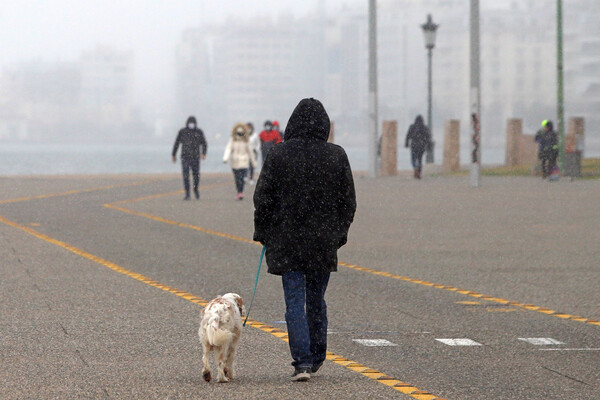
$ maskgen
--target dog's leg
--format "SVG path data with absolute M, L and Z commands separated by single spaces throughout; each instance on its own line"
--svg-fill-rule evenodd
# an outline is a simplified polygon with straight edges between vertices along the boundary
M 228 350 L 225 367 L 225 375 L 230 379 L 234 379 L 234 371 L 233 364 L 235 359 L 235 355 L 239 339 L 239 336 L 234 336 Z
M 229 346 L 227 344 L 217 347 L 217 355 L 218 369 L 217 382 L 224 383 L 229 381 L 225 373 L 228 349 Z
M 209 354 L 211 350 L 211 346 L 210 346 L 205 338 L 202 339 L 203 354 L 202 361 L 203 361 L 203 365 L 202 374 L 203 378 L 206 382 L 210 382 L 212 378 L 212 376 L 210 366 Z

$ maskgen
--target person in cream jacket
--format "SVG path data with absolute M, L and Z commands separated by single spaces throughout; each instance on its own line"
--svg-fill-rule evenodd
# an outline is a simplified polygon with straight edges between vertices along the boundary
M 233 173 L 237 192 L 236 199 L 243 200 L 244 178 L 250 165 L 256 168 L 256 160 L 249 142 L 249 132 L 246 124 L 238 123 L 233 126 L 231 137 L 225 149 L 223 160 L 224 163 L 229 162 Z

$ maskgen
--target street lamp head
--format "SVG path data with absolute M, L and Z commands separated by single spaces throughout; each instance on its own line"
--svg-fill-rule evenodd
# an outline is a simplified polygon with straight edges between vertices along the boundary
M 426 49 L 433 49 L 435 46 L 436 35 L 436 31 L 439 25 L 434 23 L 433 22 L 431 14 L 428 14 L 426 23 L 421 25 L 424 34 L 425 44 Z

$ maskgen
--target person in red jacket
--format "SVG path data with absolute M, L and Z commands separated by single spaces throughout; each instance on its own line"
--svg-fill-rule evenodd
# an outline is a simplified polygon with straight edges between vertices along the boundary
M 279 122 L 276 120 L 274 120 L 273 123 L 273 130 L 279 133 L 280 136 L 283 141 L 283 133 L 280 126 Z
M 271 121 L 267 120 L 264 124 L 264 130 L 259 134 L 261 145 L 261 149 L 263 165 L 265 161 L 268 153 L 274 145 L 282 142 L 281 133 L 277 130 L 273 129 L 273 125 Z

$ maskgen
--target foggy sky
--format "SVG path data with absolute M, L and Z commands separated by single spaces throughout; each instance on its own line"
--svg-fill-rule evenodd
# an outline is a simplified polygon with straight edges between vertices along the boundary
M 26 0 L 11 1 L 0 1 L 0 70 L 20 62 L 37 61 L 52 63 L 59 61 L 77 61 L 84 50 L 92 50 L 99 45 L 105 45 L 115 50 L 132 51 L 134 60 L 134 104 L 143 112 L 142 116 L 151 127 L 158 113 L 164 119 L 166 106 L 173 104 L 176 89 L 175 80 L 176 46 L 181 42 L 183 32 L 189 28 L 196 28 L 206 25 L 217 25 L 231 17 L 249 20 L 258 27 L 266 19 L 276 19 L 294 16 L 314 15 L 314 10 L 323 5 L 330 16 L 334 16 L 343 5 L 347 5 L 362 15 L 366 15 L 368 2 L 364 0 L 310 0 L 302 1 L 258 0 L 253 1 L 231 0 Z M 410 60 L 411 78 L 423 75 L 422 84 L 424 89 L 425 82 L 423 69 L 425 65 L 425 54 L 419 26 L 423 21 L 427 12 L 436 11 L 436 21 L 441 23 L 441 34 L 458 28 L 447 24 L 439 10 L 428 10 L 432 3 L 424 0 L 404 0 L 420 13 L 418 19 L 408 25 L 412 30 L 410 35 L 421 52 Z M 482 9 L 505 8 L 511 6 L 526 7 L 528 3 L 514 0 L 481 0 Z M 379 0 L 378 5 L 384 9 L 383 5 L 397 0 Z M 434 118 L 441 118 L 439 108 L 434 110 Z M 436 63 L 442 51 L 441 45 L 436 51 Z M 468 14 L 468 0 L 464 0 L 464 12 Z M 419 102 L 422 109 L 426 99 L 424 94 Z M 548 20 L 549 29 L 553 29 L 554 20 Z M 574 99 L 570 97 L 567 103 L 567 111 Z M 443 45 L 444 35 L 440 35 L 439 43 Z M 379 18 L 386 18 L 385 13 L 380 13 Z M 458 117 L 455 113 L 445 117 Z M 402 107 L 411 106 L 403 102 Z M 457 11 L 453 5 L 452 12 Z
M 221 21 L 231 17 L 256 18 L 257 24 L 266 16 L 273 18 L 284 12 L 301 16 L 317 6 L 317 0 L 301 1 L 255 0 L 251 2 L 238 0 L 203 1 L 199 0 L 21 0 L 17 1 L 1 1 L 0 6 L 0 68 L 18 62 L 35 60 L 52 61 L 75 61 L 83 50 L 94 48 L 97 44 L 108 45 L 120 50 L 134 50 L 136 64 L 136 87 L 140 86 L 139 80 L 154 80 L 164 78 L 173 73 L 174 49 L 184 29 L 197 26 L 205 22 Z M 330 1 L 326 2 L 328 9 L 340 4 L 340 0 Z

